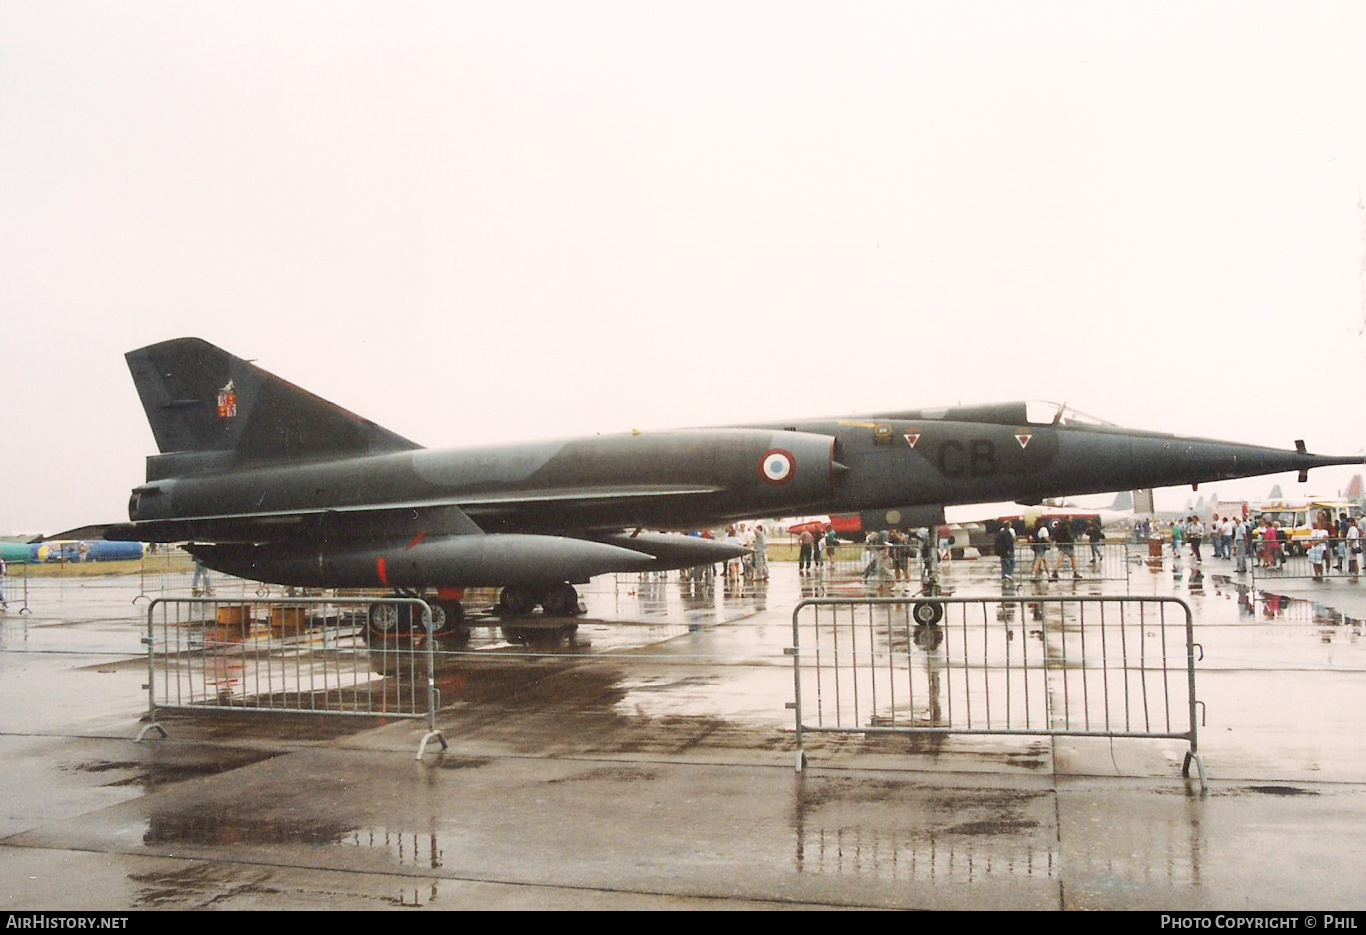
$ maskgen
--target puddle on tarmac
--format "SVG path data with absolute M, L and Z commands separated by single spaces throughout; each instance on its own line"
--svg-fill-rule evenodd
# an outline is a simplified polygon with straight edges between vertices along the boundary
M 482 757 L 461 757 L 443 756 L 436 766 L 441 769 L 452 770 L 480 768 L 493 762 L 492 758 Z
M 286 905 L 335 908 L 373 903 L 379 906 L 419 907 L 439 902 L 441 880 L 410 881 L 390 889 L 378 882 L 378 892 L 368 893 L 300 885 L 297 875 L 288 875 L 282 885 L 275 882 L 277 870 L 266 868 L 204 863 L 197 863 L 181 869 L 130 874 L 128 879 L 139 887 L 133 902 L 139 908 L 205 909 L 210 908 L 259 908 L 263 905 L 279 905 L 282 899 Z
M 150 792 L 175 783 L 224 773 L 270 759 L 279 754 L 271 752 L 225 748 L 212 750 L 203 757 L 168 756 L 159 751 L 153 751 L 146 761 L 117 761 L 101 759 L 61 765 L 62 771 L 100 774 L 107 773 L 113 774 L 102 785 L 109 787 L 139 786 Z
M 623 695 L 613 708 L 620 716 L 635 718 L 691 717 L 722 720 L 733 724 L 771 729 L 791 726 L 791 714 L 776 700 L 791 692 L 791 669 L 768 665 L 750 666 L 730 664 L 706 676 L 677 676 L 665 673 L 622 676 L 616 687 Z
M 797 789 L 794 808 L 795 868 L 800 873 L 855 874 L 899 881 L 971 882 L 1004 877 L 1054 879 L 1060 874 L 1060 860 L 1055 839 L 1031 812 L 1052 809 L 1046 792 L 995 789 L 962 789 L 950 791 L 909 782 L 868 778 L 813 777 L 803 780 Z
M 147 820 L 142 843 L 149 845 L 281 845 L 285 844 L 336 845 L 357 830 L 342 822 L 313 821 L 305 822 L 256 818 L 243 814 L 167 814 L 154 811 Z
M 1237 601 L 1239 619 L 1246 621 L 1249 617 L 1261 620 L 1308 624 L 1326 627 L 1339 627 L 1355 635 L 1361 635 L 1366 626 L 1366 620 L 1342 613 L 1321 602 L 1278 594 L 1264 589 L 1257 589 L 1224 575 L 1210 575 L 1214 595 L 1231 597 Z M 1205 609 L 1213 609 L 1207 603 Z
M 153 812 L 147 820 L 142 837 L 143 844 L 151 846 L 266 846 L 297 845 L 356 848 L 381 853 L 395 866 L 433 869 L 442 866 L 443 850 L 436 833 L 399 831 L 383 827 L 352 827 L 347 822 L 317 819 L 301 820 L 259 818 L 243 814 L 175 814 Z
M 1291 786 L 1280 786 L 1259 785 L 1243 787 L 1240 791 L 1266 795 L 1289 797 L 1304 796 L 1317 796 L 1321 794 L 1317 791 Z
M 638 692 L 665 692 L 693 687 L 712 686 L 720 682 L 720 676 L 710 675 L 708 676 L 691 676 L 675 678 L 649 677 L 638 679 L 624 679 L 622 685 L 627 691 Z
M 133 904 L 139 908 L 209 908 L 232 899 L 250 895 L 265 897 L 280 895 L 281 891 L 269 884 L 274 872 L 268 869 L 247 869 L 204 863 L 170 871 L 157 871 L 129 874 L 129 880 L 139 886 Z
M 798 837 L 795 865 L 798 873 L 871 876 L 887 880 L 947 883 L 969 883 L 1002 878 L 1030 878 L 1053 880 L 1060 875 L 1060 858 L 1056 848 L 1042 843 L 1029 843 L 1013 847 L 998 842 L 980 843 L 957 836 L 931 836 L 910 840 L 899 840 L 883 831 L 866 827 L 803 830 Z
M 626 766 L 612 766 L 592 769 L 579 774 L 547 780 L 547 784 L 557 784 L 587 782 L 653 782 L 662 778 L 660 773 L 653 771 Z
M 797 789 L 793 811 L 794 867 L 798 873 L 858 876 L 885 880 L 930 883 L 982 883 L 1022 878 L 1053 882 L 1061 878 L 1061 857 L 1056 835 L 1053 792 L 986 788 L 951 789 L 870 777 L 807 777 Z M 1165 818 L 1144 823 L 1132 831 L 1142 840 L 1118 854 L 1104 850 L 1069 854 L 1072 872 L 1128 888 L 1200 884 L 1206 843 L 1199 823 L 1183 810 L 1173 808 Z
M 370 827 L 347 833 L 337 843 L 347 847 L 363 848 L 388 854 L 392 862 L 400 866 L 436 869 L 443 865 L 443 851 L 437 835 L 432 833 L 399 832 L 384 828 Z

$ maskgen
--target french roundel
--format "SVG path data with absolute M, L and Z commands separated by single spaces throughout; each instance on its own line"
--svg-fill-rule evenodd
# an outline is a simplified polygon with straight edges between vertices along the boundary
M 795 459 L 789 451 L 774 449 L 765 454 L 761 462 L 760 469 L 761 475 L 766 482 L 776 485 L 786 484 L 795 476 Z

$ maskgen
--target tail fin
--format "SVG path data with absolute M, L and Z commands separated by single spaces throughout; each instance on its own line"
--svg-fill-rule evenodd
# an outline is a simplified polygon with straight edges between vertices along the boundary
M 264 461 L 416 449 L 420 446 L 269 373 L 198 338 L 180 338 L 128 352 L 125 357 L 162 456 L 184 453 L 214 454 L 243 460 Z M 149 480 L 154 472 L 149 458 Z
M 1346 498 L 1358 501 L 1363 499 L 1363 480 L 1362 475 L 1356 474 L 1351 479 L 1345 493 Z
M 1150 488 L 1140 490 L 1135 492 L 1134 507 L 1136 513 L 1145 514 L 1150 514 L 1155 513 L 1155 508 L 1153 490 Z

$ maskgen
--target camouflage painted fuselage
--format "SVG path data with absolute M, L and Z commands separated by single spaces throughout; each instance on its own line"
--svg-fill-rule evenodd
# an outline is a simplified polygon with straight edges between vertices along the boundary
M 634 528 L 687 531 L 760 517 L 875 510 L 898 511 L 995 500 L 1035 502 L 1047 497 L 1243 477 L 1360 460 L 1138 431 L 1071 419 L 1068 410 L 1015 403 L 745 426 L 637 433 L 463 450 L 427 450 L 201 341 L 182 338 L 129 353 L 129 364 L 162 453 L 148 458 L 148 481 L 132 492 L 129 522 L 102 528 L 108 539 L 200 542 L 195 553 L 216 568 L 292 584 L 347 586 L 380 583 L 403 587 L 581 580 L 606 571 L 686 566 L 733 555 L 735 548 L 676 537 L 632 538 L 619 534 Z

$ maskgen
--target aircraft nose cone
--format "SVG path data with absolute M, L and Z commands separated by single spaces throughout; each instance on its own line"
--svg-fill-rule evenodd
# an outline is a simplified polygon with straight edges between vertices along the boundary
M 1304 481 L 1310 468 L 1363 463 L 1361 456 L 1339 456 L 1310 454 L 1299 442 L 1295 450 L 1194 438 L 1151 436 L 1134 440 L 1133 449 L 1134 475 L 1140 486 L 1159 486 L 1205 482 L 1295 471 Z
M 1307 473 L 1310 468 L 1317 467 L 1340 465 L 1360 465 L 1366 460 L 1359 456 L 1339 456 L 1311 455 L 1303 452 L 1303 442 L 1297 442 L 1297 454 L 1302 463 L 1296 466 L 1299 472 L 1298 482 L 1303 483 L 1307 482 Z

